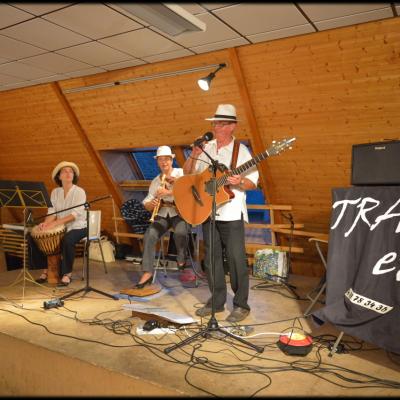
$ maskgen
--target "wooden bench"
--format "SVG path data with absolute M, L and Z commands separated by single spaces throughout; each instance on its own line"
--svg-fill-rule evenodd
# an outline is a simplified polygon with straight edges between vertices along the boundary
M 139 242 L 140 251 L 143 252 L 143 240 L 144 234 L 135 233 L 131 232 L 120 232 L 118 229 L 118 225 L 120 222 L 124 222 L 127 226 L 129 226 L 126 222 L 124 218 L 120 217 L 112 217 L 114 224 L 115 232 L 114 230 L 113 234 L 115 237 L 118 244 L 120 243 L 120 238 L 126 238 L 135 239 Z

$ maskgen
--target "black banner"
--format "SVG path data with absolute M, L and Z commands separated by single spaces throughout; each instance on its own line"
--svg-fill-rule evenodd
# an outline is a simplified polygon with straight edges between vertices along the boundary
M 375 186 L 373 187 L 360 187 L 333 189 L 333 201 L 327 263 L 327 279 L 326 306 L 312 314 L 316 322 L 321 323 L 328 321 L 346 333 L 376 345 L 389 351 L 400 353 L 400 314 L 399 310 L 400 300 L 400 186 Z

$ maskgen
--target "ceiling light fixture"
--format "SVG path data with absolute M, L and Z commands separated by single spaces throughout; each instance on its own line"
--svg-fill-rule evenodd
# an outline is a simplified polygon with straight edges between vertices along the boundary
M 211 82 L 214 78 L 216 73 L 221 69 L 227 66 L 226 65 L 225 63 L 221 63 L 223 64 L 219 64 L 218 68 L 213 72 L 212 72 L 206 77 L 202 78 L 198 80 L 198 84 L 201 89 L 205 91 L 208 91 L 210 87 L 211 83 Z
M 177 76 L 210 69 L 217 67 L 219 67 L 217 70 L 221 68 L 221 65 L 226 66 L 226 64 L 213 64 L 211 65 L 196 67 L 192 68 L 183 70 L 168 72 L 161 73 L 153 75 L 146 76 L 133 78 L 119 81 L 109 82 L 99 84 L 95 85 L 84 86 L 68 89 L 62 90 L 65 94 L 85 91 L 104 88 L 116 86 L 133 83 L 135 82 L 151 80 L 160 78 Z
M 163 3 L 114 3 L 120 8 L 139 18 L 162 31 L 163 32 L 171 36 L 176 36 L 186 32 L 200 32 L 206 30 L 206 24 L 177 4 Z

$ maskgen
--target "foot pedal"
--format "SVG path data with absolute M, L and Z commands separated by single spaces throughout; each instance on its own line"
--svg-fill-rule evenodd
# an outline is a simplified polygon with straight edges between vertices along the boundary
M 157 293 L 161 291 L 161 287 L 151 284 L 153 285 L 147 285 L 141 289 L 137 288 L 128 288 L 120 290 L 120 294 L 125 294 L 129 296 L 133 296 L 142 297 L 149 296 Z

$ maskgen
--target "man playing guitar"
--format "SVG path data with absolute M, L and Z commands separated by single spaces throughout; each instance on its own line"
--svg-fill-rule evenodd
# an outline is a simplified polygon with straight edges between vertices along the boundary
M 233 310 L 227 318 L 228 322 L 239 322 L 248 316 L 251 308 L 248 304 L 249 284 L 245 246 L 245 237 L 244 222 L 248 222 L 248 217 L 246 205 L 246 190 L 251 190 L 256 188 L 259 176 L 257 169 L 253 167 L 242 175 L 231 175 L 226 179 L 234 196 L 230 200 L 217 206 L 215 241 L 214 249 L 215 255 L 215 277 L 211 278 L 210 241 L 210 217 L 202 224 L 205 249 L 205 266 L 210 290 L 212 294 L 212 284 L 216 285 L 214 303 L 216 312 L 222 312 L 227 298 L 227 290 L 223 265 L 222 251 L 224 247 L 229 267 L 231 287 L 234 293 L 233 304 Z M 215 160 L 231 169 L 237 165 L 241 165 L 252 158 L 250 153 L 246 146 L 238 142 L 237 158 L 232 166 L 235 140 L 233 134 L 237 125 L 236 110 L 234 106 L 229 104 L 220 104 L 214 116 L 205 120 L 211 120 L 215 138 L 204 145 L 204 150 Z M 191 155 L 186 161 L 183 168 L 184 174 L 198 174 L 208 169 L 210 162 L 202 147 L 194 145 Z M 210 298 L 203 307 L 196 311 L 196 315 L 203 317 L 211 315 L 212 311 L 211 307 L 212 299 Z

